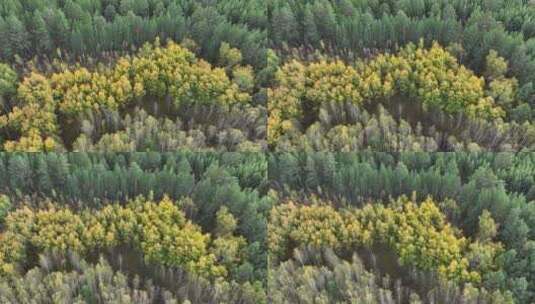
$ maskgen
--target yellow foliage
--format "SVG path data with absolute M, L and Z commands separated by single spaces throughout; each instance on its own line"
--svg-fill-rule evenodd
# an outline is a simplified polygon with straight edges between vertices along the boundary
M 14 271 L 27 254 L 28 248 L 35 248 L 40 252 L 47 250 L 55 250 L 61 252 L 73 251 L 83 255 L 90 249 L 108 248 L 122 244 L 129 244 L 139 247 L 147 261 L 180 267 L 186 270 L 205 277 L 216 277 L 227 275 L 226 267 L 217 264 L 216 255 L 209 250 L 210 235 L 202 233 L 200 228 L 186 219 L 182 211 L 169 198 L 164 198 L 158 203 L 137 198 L 126 206 L 116 205 L 107 206 L 97 211 L 85 211 L 78 214 L 67 208 L 57 208 L 52 205 L 45 210 L 34 210 L 24 207 L 9 214 L 6 219 L 6 228 L 0 235 L 0 275 L 6 275 Z
M 11 142 L 6 145 L 13 150 L 20 150 L 27 147 L 37 151 L 50 148 L 51 142 L 46 137 L 57 134 L 58 126 L 56 115 L 60 114 L 73 117 L 86 111 L 98 111 L 102 109 L 117 109 L 147 95 L 163 98 L 167 96 L 174 98 L 177 105 L 181 103 L 215 103 L 226 105 L 249 102 L 252 98 L 248 92 L 251 86 L 249 77 L 254 77 L 246 67 L 236 72 L 240 79 L 237 83 L 232 82 L 222 68 L 212 68 L 207 62 L 197 59 L 194 54 L 172 41 L 162 48 L 157 41 L 154 46 L 147 43 L 134 57 L 127 56 L 120 58 L 113 67 L 105 67 L 92 71 L 84 67 L 64 70 L 46 77 L 34 71 L 21 82 L 18 91 L 18 103 L 10 113 L 0 117 L 0 126 L 14 129 L 22 138 L 17 142 Z M 33 143 L 40 137 L 40 141 L 48 143 L 40 148 L 38 143 Z M 34 129 L 38 131 L 38 135 L 29 131 Z
M 50 137 L 43 138 L 43 137 L 39 135 L 39 131 L 35 129 L 30 129 L 27 136 L 22 136 L 16 141 L 6 141 L 4 144 L 4 149 L 8 152 L 47 152 L 54 151 L 57 146 L 56 142 Z
M 430 198 L 420 204 L 402 198 L 387 207 L 381 204 L 369 204 L 361 209 L 337 210 L 328 205 L 296 205 L 291 202 L 272 209 L 270 223 L 268 229 L 268 243 L 270 253 L 275 260 L 290 255 L 294 247 L 307 246 L 320 247 L 324 246 L 339 250 L 355 249 L 361 246 L 371 246 L 375 243 L 386 245 L 397 253 L 402 264 L 412 265 L 425 270 L 435 270 L 448 280 L 478 282 L 480 277 L 479 271 L 487 271 L 488 268 L 469 269 L 469 241 L 458 234 L 447 221 L 434 202 Z M 495 254 L 487 257 L 486 266 L 494 259 Z
M 337 60 L 330 62 L 324 60 L 307 64 L 293 60 L 280 67 L 276 74 L 276 87 L 269 91 L 269 100 L 268 141 L 273 144 L 283 132 L 282 124 L 285 120 L 302 118 L 304 107 L 314 110 L 323 102 L 351 102 L 359 105 L 363 103 L 386 100 L 394 95 L 407 95 L 421 102 L 424 108 L 434 105 L 447 113 L 457 113 L 462 112 L 469 116 L 490 119 L 502 117 L 506 114 L 494 101 L 491 97 L 485 95 L 485 80 L 476 76 L 473 72 L 458 64 L 454 57 L 436 43 L 429 50 L 410 44 L 396 54 L 381 54 L 366 62 L 358 62 L 353 66 Z

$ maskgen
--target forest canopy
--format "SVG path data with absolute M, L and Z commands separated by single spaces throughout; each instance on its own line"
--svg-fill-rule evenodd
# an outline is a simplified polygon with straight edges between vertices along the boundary
M 285 304 L 351 303 L 376 304 L 535 304 L 535 23 L 535 0 L 0 0 L 0 303 Z
M 116 298 L 128 303 L 172 303 L 188 301 L 192 303 L 219 303 L 223 302 L 266 303 L 265 282 L 267 257 L 265 247 L 267 213 L 272 201 L 266 195 L 266 176 L 267 162 L 262 154 L 179 153 L 175 154 L 145 153 L 103 154 L 1 154 L 0 211 L 0 297 L 2 302 L 17 302 L 31 299 L 41 303 L 53 301 L 91 303 L 108 303 Z M 27 283 L 38 278 L 44 279 L 38 284 Z M 100 280 L 93 276 L 110 278 Z
M 268 141 L 272 149 L 279 151 L 354 151 L 358 150 L 393 151 L 532 151 L 534 142 L 533 112 L 534 102 L 533 77 L 535 69 L 533 22 L 535 7 L 532 1 L 464 1 L 450 0 L 438 1 L 416 0 L 390 1 L 279 1 L 275 0 L 268 3 L 270 15 L 269 44 L 278 57 L 279 67 L 274 74 L 273 89 L 268 99 Z M 428 58 L 418 54 L 429 54 Z M 434 57 L 437 61 L 430 65 Z
M 180 149 L 230 151 L 450 151 L 532 151 L 535 146 L 534 108 L 535 42 L 534 4 L 530 1 L 512 0 L 501 1 L 421 0 L 386 1 L 270 0 L 195 1 L 187 0 L 106 0 L 30 1 L 8 0 L 0 6 L 0 42 L 5 46 L 0 52 L 0 143 L 5 151 L 175 151 Z M 187 52 L 188 69 L 179 63 L 178 52 Z M 41 98 L 32 98 L 28 86 L 36 87 Z M 165 60 L 178 61 L 168 65 Z
M 0 289 L 7 302 L 25 298 L 42 290 L 61 289 L 62 293 L 83 302 L 117 285 L 124 287 L 120 293 L 107 293 L 106 297 L 141 296 L 152 299 L 147 303 L 171 303 L 188 300 L 192 303 L 240 302 L 245 303 L 288 303 L 289 299 L 311 303 L 316 297 L 343 303 L 361 300 L 366 293 L 373 299 L 389 299 L 390 303 L 470 303 L 477 300 L 483 303 L 531 303 L 535 295 L 533 268 L 535 203 L 535 156 L 530 153 L 312 153 L 153 153 L 0 154 Z M 80 294 L 77 287 L 89 284 L 95 271 L 118 279 L 101 282 L 102 287 Z M 49 278 L 38 284 L 27 284 L 39 278 Z M 71 279 L 73 285 L 60 283 Z

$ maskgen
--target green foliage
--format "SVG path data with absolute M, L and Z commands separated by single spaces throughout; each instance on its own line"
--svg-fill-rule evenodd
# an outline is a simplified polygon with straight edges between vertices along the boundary
M 262 154 L 179 153 L 73 154 L 0 154 L 0 187 L 12 203 L 0 234 L 1 288 L 15 288 L 14 280 L 21 280 L 40 263 L 45 272 L 69 273 L 75 269 L 65 263 L 38 256 L 48 257 L 50 250 L 61 256 L 73 251 L 95 264 L 97 255 L 105 255 L 115 272 L 123 272 L 130 282 L 140 273 L 142 285 L 151 280 L 161 292 L 168 291 L 170 299 L 195 303 L 222 302 L 265 303 L 267 293 L 278 299 L 341 301 L 360 298 L 347 289 L 356 289 L 373 297 L 380 294 L 416 303 L 429 300 L 448 303 L 461 299 L 487 303 L 531 303 L 533 298 L 533 268 L 530 261 L 534 251 L 534 159 L 531 153 L 277 153 L 266 156 Z M 358 270 L 359 259 L 377 284 L 366 289 L 359 277 L 370 277 Z M 151 199 L 130 199 L 141 194 Z M 413 199 L 390 200 L 404 195 Z M 278 293 L 269 292 L 276 285 Z M 167 193 L 175 202 L 165 198 Z
M 192 36 L 199 44 L 200 55 L 214 63 L 222 40 L 242 49 L 245 62 L 259 68 L 265 64 L 261 57 L 265 54 L 266 34 L 264 27 L 266 4 L 261 1 L 249 1 L 247 5 L 234 0 L 231 5 L 238 3 L 240 10 L 232 10 L 217 1 L 213 3 L 184 2 L 180 0 L 164 1 L 141 0 L 105 1 L 100 0 L 51 2 L 35 1 L 29 4 L 18 0 L 9 0 L 2 8 L 2 17 L 0 21 L 0 35 L 3 47 L 0 53 L 0 58 L 11 63 L 21 58 L 29 59 L 35 56 L 45 61 L 65 57 L 71 58 L 92 56 L 98 58 L 106 57 L 113 52 L 125 53 L 157 38 L 179 41 Z M 198 33 L 206 33 L 206 38 L 196 40 Z
M 532 151 L 535 131 L 531 122 L 534 103 L 534 92 L 531 88 L 535 82 L 535 62 L 532 41 L 534 8 L 529 3 L 520 1 L 488 1 L 464 3 L 457 1 L 434 2 L 425 0 L 395 1 L 365 1 L 296 1 L 289 3 L 274 1 L 268 5 L 271 9 L 269 38 L 272 46 L 283 62 L 268 92 L 268 141 L 271 148 L 280 151 L 298 150 L 317 151 L 354 151 L 368 149 L 375 151 Z M 327 109 L 337 107 L 334 117 L 324 115 L 318 103 L 343 103 L 339 105 L 326 105 Z M 366 116 L 370 115 L 381 116 L 377 102 L 387 109 L 387 118 Z M 482 142 L 494 137 L 492 147 Z M 409 51 L 415 43 L 420 49 L 413 53 Z M 360 70 L 363 66 L 371 66 L 366 73 Z M 502 138 L 503 131 L 510 134 Z M 445 48 L 436 48 L 437 43 Z
M 4 64 L 0 64 L 0 97 L 3 103 L 5 103 L 7 99 L 11 97 L 15 94 L 16 90 L 16 83 L 18 79 L 18 75 L 8 65 Z
M 287 55 L 298 51 L 307 55 L 316 50 L 330 55 L 352 60 L 358 57 L 366 57 L 376 50 L 381 51 L 395 52 L 409 43 L 418 43 L 422 38 L 427 46 L 436 41 L 445 46 L 454 45 L 460 46 L 464 51 L 460 59 L 470 68 L 479 73 L 485 71 L 486 56 L 492 50 L 509 62 L 509 72 L 523 84 L 533 82 L 533 73 L 535 66 L 529 38 L 533 37 L 533 17 L 535 11 L 529 1 L 479 1 L 466 3 L 457 1 L 446 1 L 437 3 L 425 0 L 389 1 L 312 1 L 296 1 L 289 5 L 282 1 L 274 1 L 271 5 L 273 13 L 270 17 L 271 34 L 269 36 L 270 42 Z M 294 46 L 297 50 L 285 48 L 286 45 Z
M 126 301 L 148 297 L 163 299 L 171 303 L 187 301 L 194 303 L 266 303 L 265 284 L 267 268 L 267 256 L 265 247 L 266 215 L 271 205 L 270 199 L 264 197 L 267 165 L 263 154 L 203 153 L 183 153 L 71 154 L 0 154 L 0 191 L 11 194 L 2 196 L 0 202 L 13 202 L 0 208 L 8 213 L 5 222 L 0 223 L 0 288 L 2 300 L 34 298 L 43 302 L 67 299 L 105 303 L 117 296 Z M 110 262 L 110 272 L 101 273 L 111 280 L 99 280 L 96 286 L 85 287 L 84 274 L 93 275 L 89 265 L 95 264 L 100 255 Z M 113 291 L 124 278 L 130 288 Z M 38 291 L 66 291 L 62 296 Z M 41 280 L 39 284 L 27 284 L 37 278 Z

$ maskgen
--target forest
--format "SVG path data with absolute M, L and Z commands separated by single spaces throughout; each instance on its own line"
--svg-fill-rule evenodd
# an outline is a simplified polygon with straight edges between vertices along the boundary
M 5 153 L 0 155 L 0 303 L 179 303 L 533 303 L 535 296 L 535 156 L 531 153 L 386 153 L 382 152 L 338 153 L 278 153 L 151 152 L 147 153 Z
M 81 153 L 65 154 L 1 154 L 0 159 L 1 176 L 0 181 L 0 303 L 267 303 L 265 290 L 267 266 L 266 233 L 267 218 L 272 202 L 267 195 L 267 163 L 263 154 L 183 153 L 165 154 L 156 153 L 94 154 Z
M 0 0 L 0 304 L 106 304 L 110 303 L 172 304 L 535 304 L 535 13 L 535 0 Z
M 228 1 L 152 0 L 6 0 L 0 4 L 0 83 L 0 144 L 5 151 L 53 151 L 57 152 L 76 151 L 84 152 L 99 151 L 114 152 L 195 150 L 200 151 L 262 151 L 267 148 L 266 135 L 267 114 L 265 85 L 269 72 L 266 68 L 267 40 L 265 6 L 262 1 Z
M 269 267 L 274 270 L 269 273 L 268 289 L 275 292 L 272 303 L 533 303 L 535 299 L 535 241 L 535 156 L 531 153 L 381 153 L 377 152 L 355 153 L 299 153 L 270 154 L 268 158 L 268 177 L 276 204 L 270 213 L 268 228 Z
M 510 0 L 423 0 L 297 1 L 271 1 L 268 7 L 270 18 L 269 45 L 279 57 L 279 67 L 268 90 L 268 141 L 271 148 L 278 151 L 354 151 L 359 150 L 382 151 L 532 151 L 535 137 L 533 124 L 535 59 L 534 54 L 534 1 Z
M 4 151 L 111 152 L 195 150 L 200 151 L 381 151 L 388 152 L 409 151 L 523 152 L 535 150 L 535 3 L 525 0 L 358 0 L 224 0 L 209 1 L 171 0 L 5 0 L 0 6 L 0 103 L 0 147 Z

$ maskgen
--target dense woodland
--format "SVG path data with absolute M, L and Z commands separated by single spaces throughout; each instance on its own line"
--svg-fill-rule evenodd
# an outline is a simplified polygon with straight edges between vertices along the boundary
M 406 153 L 396 154 L 374 153 L 283 153 L 268 156 L 269 179 L 273 195 L 278 203 L 271 212 L 268 228 L 268 240 L 270 256 L 270 290 L 279 290 L 274 296 L 275 302 L 306 303 L 361 303 L 533 303 L 535 299 L 534 259 L 535 255 L 535 155 L 528 153 Z
M 229 151 L 301 151 L 532 151 L 535 146 L 535 88 L 535 3 L 525 0 L 404 0 L 398 1 L 256 0 L 208 1 L 174 0 L 7 0 L 0 5 L 0 41 L 4 47 L 0 52 L 0 97 L 0 143 L 6 151 L 170 151 L 181 149 Z M 152 127 L 135 127 L 136 122 Z
M 265 69 L 267 56 L 266 7 L 262 1 L 215 2 L 142 0 L 122 1 L 93 0 L 87 1 L 10 1 L 0 3 L 0 42 L 3 46 L 0 52 L 0 100 L 0 143 L 5 151 L 168 151 L 185 150 L 261 151 L 266 149 L 266 93 L 263 87 L 271 73 Z
M 118 301 L 139 303 L 392 303 L 532 303 L 535 299 L 535 233 L 535 155 L 528 153 L 283 153 L 153 153 L 0 154 L 0 217 L 0 302 L 23 303 L 35 298 L 38 303 L 60 302 L 107 303 Z
M 263 154 L 211 154 L 196 153 L 162 154 L 157 153 L 95 154 L 76 153 L 72 154 L 5 154 L 0 156 L 2 176 L 0 184 L 2 195 L 0 199 L 0 303 L 266 303 L 266 271 L 267 267 L 266 232 L 267 218 L 272 202 L 267 195 L 267 163 Z
M 0 303 L 21 303 L 274 304 L 362 303 L 371 304 L 535 304 L 535 152 L 535 103 L 535 0 L 0 0 Z
M 533 1 L 511 0 L 463 0 L 337 1 L 320 0 L 316 1 L 272 1 L 268 6 L 271 18 L 269 35 L 270 45 L 279 57 L 280 67 L 275 74 L 269 94 L 268 142 L 275 150 L 341 151 L 367 150 L 376 151 L 512 151 L 533 150 L 535 129 L 533 125 L 535 58 L 534 20 L 535 8 Z

